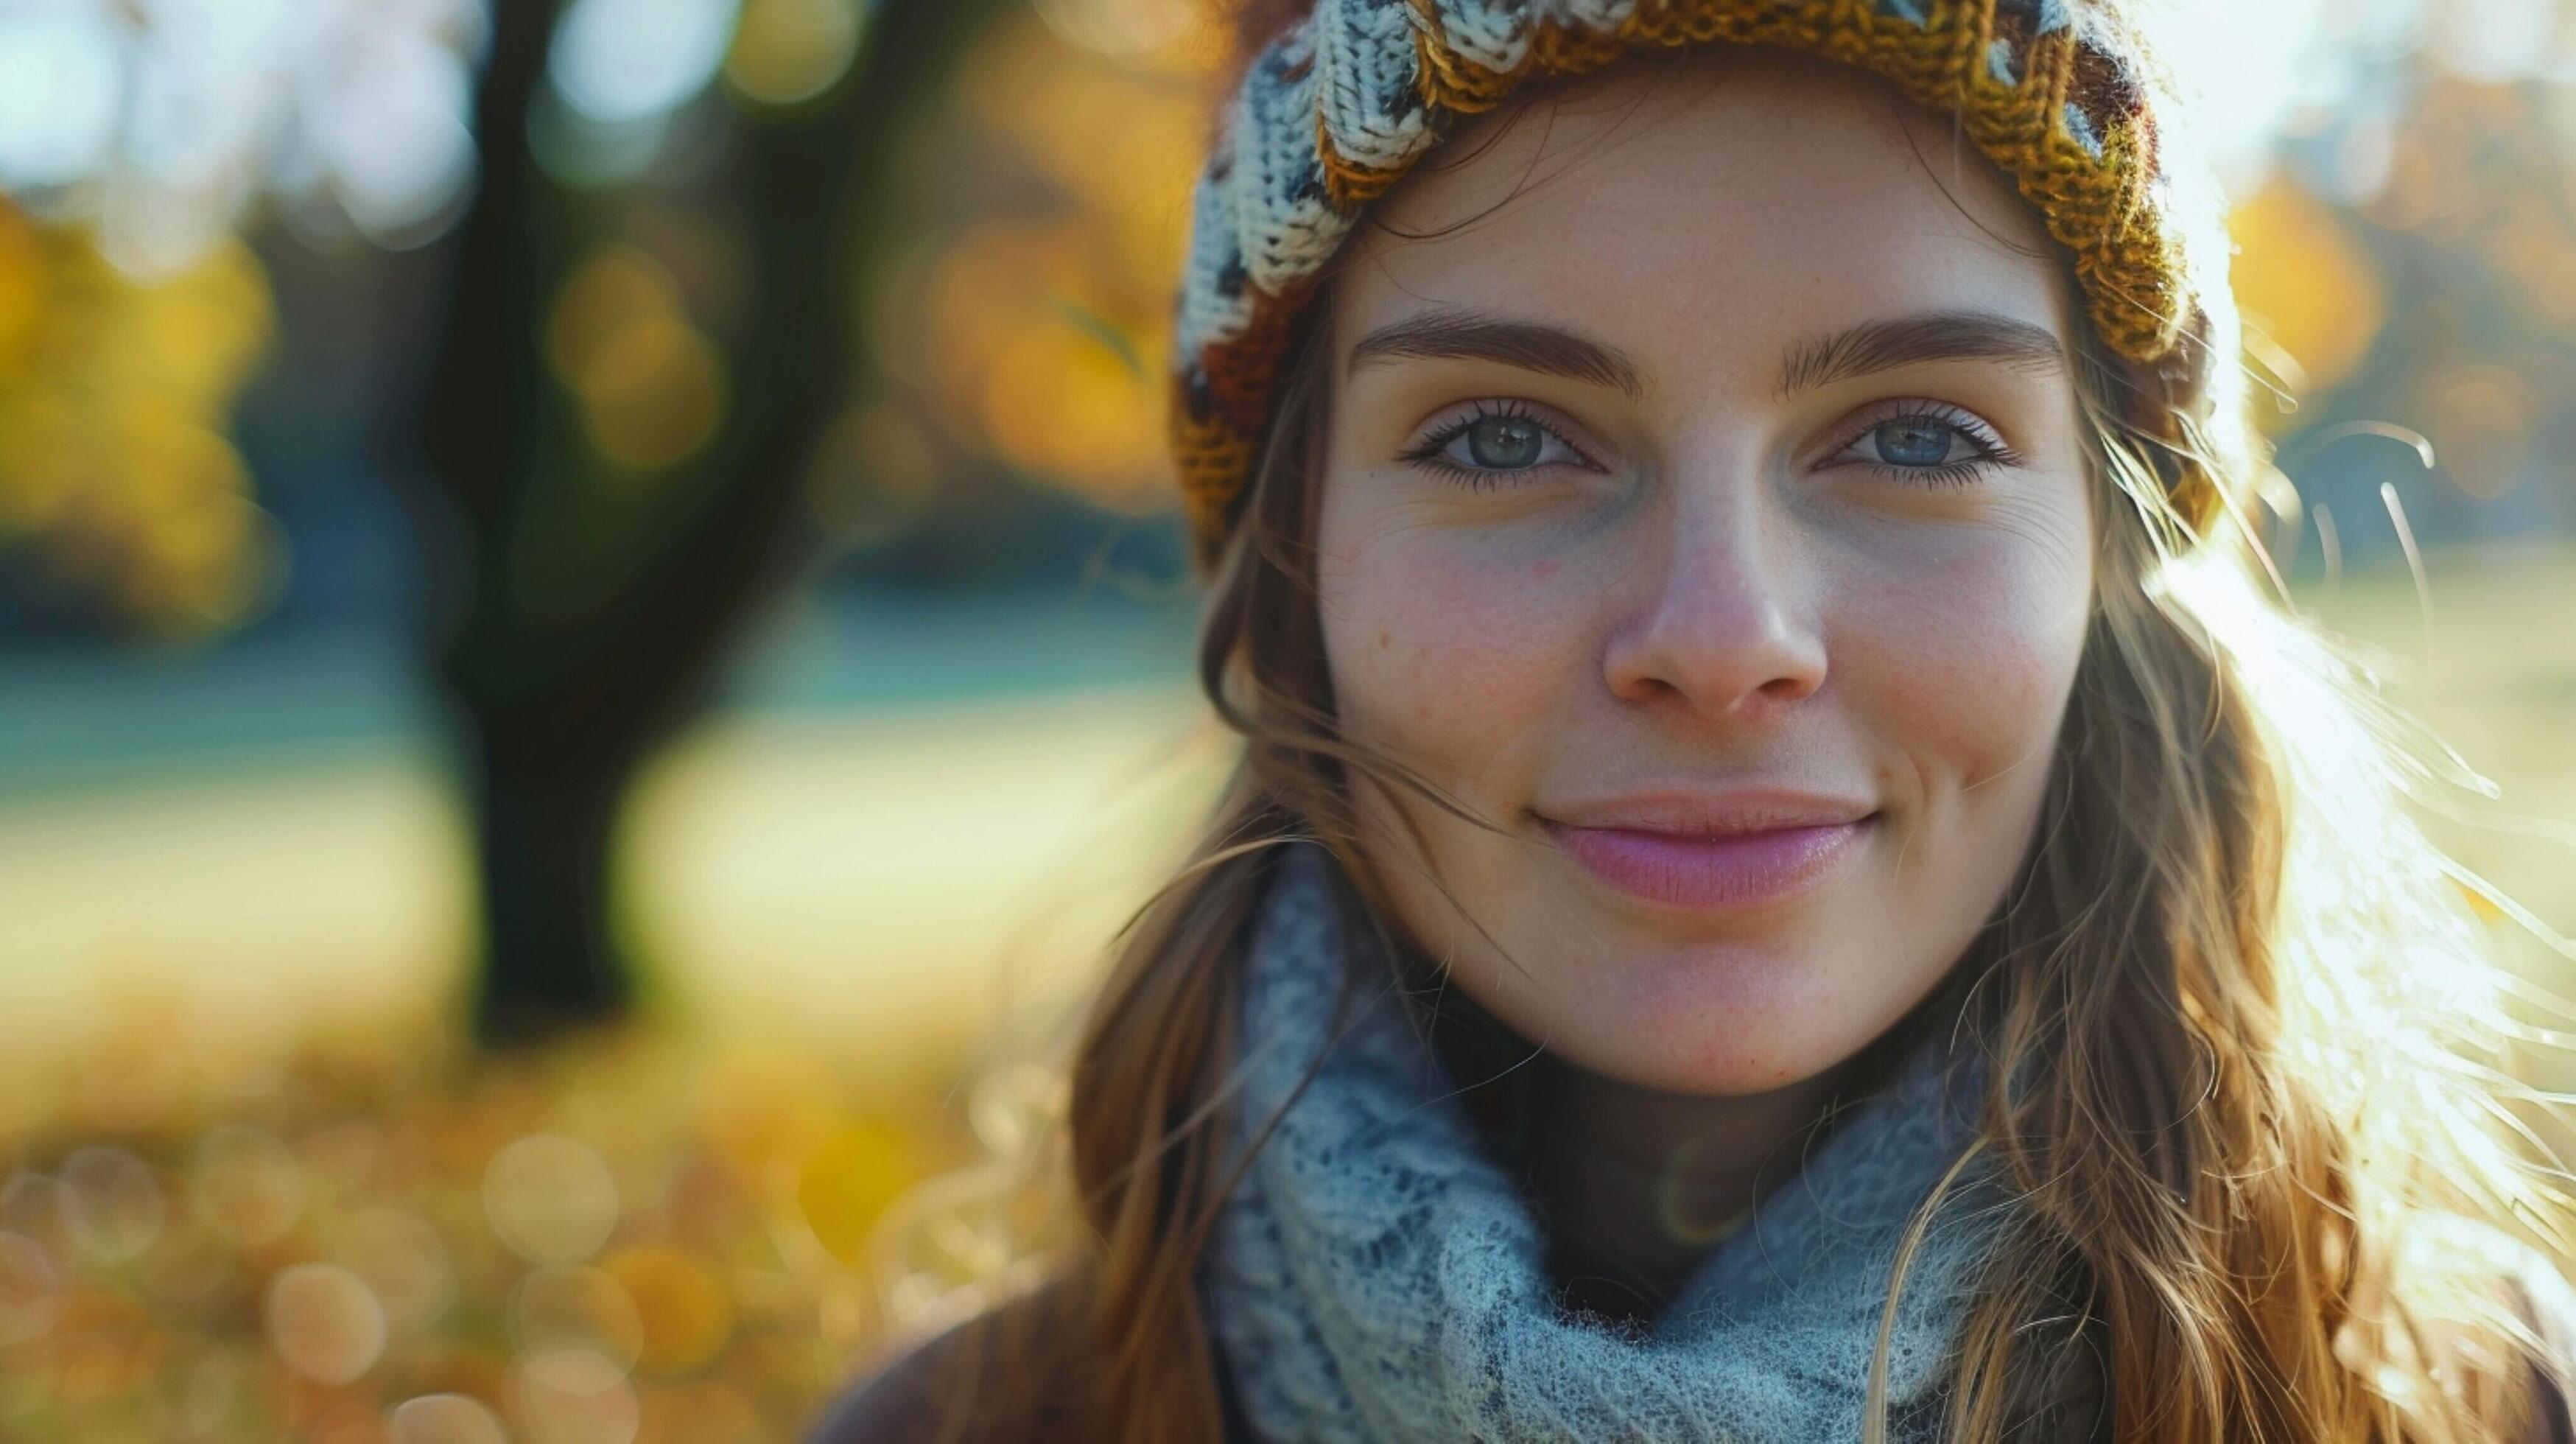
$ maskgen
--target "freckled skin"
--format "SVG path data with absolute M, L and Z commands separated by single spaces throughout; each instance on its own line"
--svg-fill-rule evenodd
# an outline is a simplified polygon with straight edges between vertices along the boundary
M 1806 338 L 1869 321 L 1940 311 L 1992 311 L 2070 336 L 2067 278 L 2034 217 L 1947 124 L 1856 71 L 1714 54 L 1674 71 L 1613 67 L 1514 126 L 1469 126 L 1385 200 L 1328 302 L 1338 361 L 1368 331 L 1436 304 L 1558 326 L 1628 353 L 1645 383 L 1641 397 L 1488 361 L 1409 359 L 1334 373 L 1319 525 L 1319 601 L 1335 694 L 1349 732 L 1418 767 L 1510 834 L 1499 838 L 1409 798 L 1360 789 L 1362 825 L 1403 924 L 1478 1002 L 1571 1062 L 1623 1084 L 1696 1095 L 1745 1095 L 1817 1078 L 1883 1032 L 1934 987 L 1996 907 L 2029 846 L 2084 635 L 2093 582 L 2091 525 L 2071 381 L 1973 360 L 1914 365 L 1783 398 L 1781 356 Z M 1763 912 L 1679 913 L 1616 895 L 1544 840 L 1530 809 L 1678 783 L 1767 783 L 1864 799 L 1880 816 L 1817 892 Z M 1481 490 L 1402 458 L 1436 422 L 1488 401 L 1526 401 L 1596 465 L 1556 465 Z M 1991 425 L 2021 458 L 1946 488 L 1851 463 L 1849 447 L 1884 403 L 1914 399 L 1961 408 Z M 1394 810 L 1410 811 L 1465 919 L 1398 857 Z

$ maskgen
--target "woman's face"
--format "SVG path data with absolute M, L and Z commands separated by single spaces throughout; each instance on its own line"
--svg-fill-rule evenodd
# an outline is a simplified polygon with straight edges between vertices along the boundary
M 1766 52 L 1717 52 L 1671 67 L 1617 66 L 1508 124 L 1469 129 L 1387 197 L 1333 287 L 1329 419 L 1318 523 L 1320 608 L 1337 708 L 1349 735 L 1417 768 L 1501 832 L 1363 783 L 1357 799 L 1366 848 L 1407 929 L 1491 1013 L 1570 1062 L 1627 1083 L 1701 1095 L 1755 1093 L 1810 1079 L 1853 1055 L 1925 997 L 1997 908 L 2031 842 L 2086 627 L 2094 570 L 2072 374 L 2068 286 L 2034 217 L 1950 124 L 1861 73 Z M 1397 813 L 1411 817 L 1456 908 L 1410 863 Z

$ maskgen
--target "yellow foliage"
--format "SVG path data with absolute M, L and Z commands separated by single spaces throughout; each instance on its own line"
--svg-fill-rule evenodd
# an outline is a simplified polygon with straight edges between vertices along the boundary
M 797 1198 L 804 1219 L 826 1251 L 844 1264 L 858 1264 L 887 1205 L 922 1172 L 908 1133 L 887 1123 L 858 1119 L 837 1130 L 807 1158 L 798 1178 Z
M 1202 104 L 1194 60 L 1175 47 L 1118 60 L 1074 46 L 1031 16 L 999 29 L 975 57 L 963 87 L 964 104 L 978 137 L 998 138 L 1006 166 L 1031 173 L 1053 191 L 1052 204 L 1035 216 L 1020 204 L 972 213 L 957 232 L 924 237 L 928 274 L 900 271 L 890 279 L 888 299 L 897 312 L 880 330 L 920 349 L 882 357 L 888 372 L 923 384 L 929 410 L 958 441 L 1108 505 L 1137 511 L 1169 503 L 1161 418 L 1171 279 L 1179 269 L 1189 194 L 1201 148 Z M 1151 2 L 1092 17 L 1143 32 L 1161 33 Z M 1059 23 L 1083 7 L 1057 5 Z
M 991 226 L 975 231 L 941 257 L 927 291 L 927 374 L 942 417 L 958 435 L 1033 473 L 1056 479 L 1108 504 L 1139 508 L 1164 501 L 1162 477 L 1160 328 L 1138 324 L 1134 297 L 1104 257 L 1103 236 L 1079 217 L 1046 223 Z
M 1019 328 L 1006 337 L 984 370 L 980 399 L 986 432 L 1003 453 L 1024 466 L 1081 483 L 1099 499 L 1132 505 L 1138 502 L 1121 483 L 1147 473 L 1162 439 L 1151 397 L 1140 397 L 1138 370 L 1097 336 L 1067 323 Z
M 41 315 L 46 266 L 43 242 L 33 225 L 4 203 L 0 203 L 0 387 L 6 387 L 25 374 L 32 358 L 33 345 Z
M 47 577 L 104 603 L 144 631 L 183 636 L 213 631 L 245 619 L 260 603 L 283 552 L 277 530 L 251 501 L 248 471 L 224 433 L 235 397 L 268 343 L 275 320 L 265 274 L 245 246 L 227 241 L 191 268 L 163 280 L 140 282 L 109 265 L 81 231 L 40 226 L 0 201 L 0 542 L 31 546 Z
M 719 1058 L 709 1071 L 701 1106 L 700 1130 L 738 1175 L 766 1183 L 794 1167 L 837 1125 L 839 1084 L 819 1058 L 791 1050 L 767 1051 L 736 1050 Z
M 1090 231 L 1117 236 L 1117 254 L 1131 275 L 1158 295 L 1168 288 L 1181 260 L 1188 203 L 1204 148 L 1203 98 L 1193 77 L 1146 74 L 1067 47 L 1038 27 L 1023 25 L 998 35 L 969 77 L 970 108 L 981 125 L 1007 142 L 1014 156 L 1064 191 Z
M 2276 176 L 2232 210 L 2228 225 L 2239 250 L 2231 270 L 2232 283 L 2245 319 L 2249 346 L 2294 394 L 2313 395 L 2335 387 L 2363 359 L 2384 321 L 2384 290 L 2376 268 L 2328 206 L 2285 177 Z M 2257 418 L 2274 429 L 2296 424 L 2295 415 L 2257 407 Z
M 255 1090 L 183 1078 L 168 1111 L 118 1127 L 52 1112 L 0 1137 L 0 1432 L 39 1439 L 191 1438 L 209 1441 L 611 1438 L 788 1442 L 883 1324 L 878 1281 L 858 1267 L 854 1232 L 957 1152 L 940 1122 L 889 1097 L 858 1108 L 847 1077 L 811 1047 L 766 1036 L 706 1050 L 702 1040 L 634 1032 L 577 1043 L 541 1057 L 463 1061 L 413 1025 L 369 1027 L 348 1060 L 310 1040 Z M 531 1211 L 589 1214 L 599 1199 L 610 1207 L 577 1230 L 611 1242 L 590 1261 L 530 1257 L 521 1244 Z M 945 1075 L 912 1079 L 903 1098 L 943 1096 Z M 356 1054 L 387 1061 L 387 1076 L 361 1080 Z M 822 1222 L 833 1250 L 817 1249 L 804 1217 Z
M 659 1374 L 676 1375 L 692 1371 L 717 1355 L 728 1341 L 734 1323 L 731 1302 L 722 1282 L 703 1264 L 685 1252 L 666 1246 L 646 1246 L 627 1249 L 609 1258 L 604 1267 L 632 1299 L 642 1326 L 640 1366 Z

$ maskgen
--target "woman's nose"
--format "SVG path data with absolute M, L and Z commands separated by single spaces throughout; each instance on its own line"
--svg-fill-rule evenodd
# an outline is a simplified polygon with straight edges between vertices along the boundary
M 1661 546 L 1645 546 L 1632 607 L 1608 637 L 1603 664 L 1610 691 L 1622 700 L 1679 703 L 1700 714 L 1748 719 L 1817 692 L 1825 680 L 1827 660 L 1820 605 L 1798 556 L 1793 523 L 1767 515 L 1763 500 L 1740 493 L 1728 504 L 1678 508 L 1657 520 L 1668 530 Z

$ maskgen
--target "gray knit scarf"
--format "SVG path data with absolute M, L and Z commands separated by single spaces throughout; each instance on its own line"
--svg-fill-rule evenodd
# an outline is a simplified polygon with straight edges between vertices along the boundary
M 1266 1441 L 1662 1440 L 1829 1441 L 1860 1439 L 1866 1386 L 1898 1238 L 1908 1219 L 1967 1144 L 1975 1070 L 1941 1067 L 1928 1042 L 1810 1149 L 1798 1178 L 1771 1191 L 1746 1222 L 1717 1242 L 1652 1329 L 1620 1328 L 1560 1308 L 1546 1274 L 1540 1224 L 1479 1139 L 1447 1076 L 1396 1000 L 1374 952 L 1320 849 L 1299 843 L 1278 863 L 1246 956 L 1234 1158 L 1263 1121 L 1280 1116 L 1226 1205 L 1199 1276 L 1214 1335 L 1251 1428 Z M 1940 1211 L 1908 1274 L 1887 1351 L 1891 1438 L 1929 1437 L 1955 1327 L 2001 1213 L 1979 1160 Z M 1346 976 L 1360 979 L 1353 1006 L 1340 1009 Z

